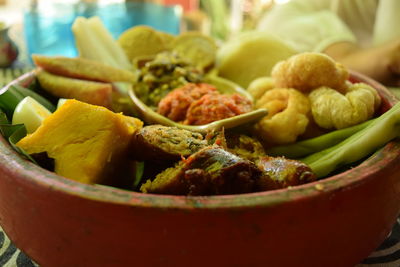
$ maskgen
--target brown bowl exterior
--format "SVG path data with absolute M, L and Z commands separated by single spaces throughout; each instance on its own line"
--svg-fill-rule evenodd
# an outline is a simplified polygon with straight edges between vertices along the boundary
M 353 266 L 369 255 L 386 237 L 399 214 L 400 206 L 400 142 L 396 140 L 391 142 L 357 167 L 340 174 L 317 182 L 288 189 L 249 194 L 205 197 L 190 197 L 141 194 L 98 185 L 92 186 L 81 184 L 56 175 L 20 158 L 0 136 L 0 223 L 12 241 L 28 255 L 42 266 L 97 266 L 308 266 Z M 377 88 L 384 99 L 384 108 L 388 108 L 398 100 L 381 85 L 359 74 L 353 74 L 353 79 L 366 82 Z M 33 79 L 33 75 L 29 74 L 14 82 L 24 84 Z

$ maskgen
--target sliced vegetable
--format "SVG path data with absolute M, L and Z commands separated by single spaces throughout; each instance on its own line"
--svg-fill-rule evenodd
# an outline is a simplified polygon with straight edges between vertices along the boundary
M 64 98 L 60 98 L 58 101 L 57 105 L 57 109 L 58 109 L 69 99 Z
M 375 120 L 373 119 L 357 125 L 343 129 L 330 132 L 326 134 L 313 138 L 287 145 L 277 146 L 271 148 L 267 151 L 268 155 L 275 156 L 283 156 L 294 159 L 306 156 L 320 151 L 333 146 L 359 131 L 365 128 Z
M 29 89 L 16 85 L 12 85 L 5 91 L 0 94 L 0 109 L 6 114 L 8 119 L 11 120 L 15 109 L 19 102 L 21 102 L 25 97 L 29 96 L 34 99 L 50 111 L 52 112 L 55 110 L 55 106 L 50 102 L 46 99 L 35 92 Z
M 104 26 L 99 18 L 94 17 L 89 19 L 78 17 L 72 26 L 72 30 L 76 41 L 77 48 L 81 57 L 98 61 L 116 67 L 126 69 L 131 69 L 131 64 L 121 48 L 112 37 L 112 36 Z
M 12 125 L 19 124 L 24 124 L 28 133 L 33 133 L 42 123 L 44 119 L 51 115 L 51 112 L 38 102 L 31 97 L 27 96 L 17 105 L 14 111 L 12 121 Z
M 305 163 L 309 165 L 319 178 L 326 176 L 336 169 L 342 166 L 353 163 L 369 155 L 386 144 L 388 142 L 398 136 L 400 132 L 400 101 L 388 111 L 377 118 L 369 125 L 365 128 L 359 131 L 338 144 L 334 146 L 311 155 L 301 160 Z
M 15 144 L 20 140 L 27 135 L 26 127 L 22 124 L 14 125 L 9 124 L 9 122 L 5 113 L 0 109 L 0 132 L 3 136 L 18 153 L 27 159 L 31 161 L 36 164 L 37 164 L 35 160 L 27 153 L 22 149 L 16 146 Z
M 135 162 L 135 177 L 134 181 L 133 186 L 135 190 L 139 188 L 138 187 L 143 177 L 144 171 L 144 162 Z

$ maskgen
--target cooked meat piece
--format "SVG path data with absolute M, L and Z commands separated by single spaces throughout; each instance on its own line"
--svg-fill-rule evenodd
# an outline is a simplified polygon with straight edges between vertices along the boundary
M 229 133 L 224 135 L 225 137 L 228 151 L 242 158 L 247 159 L 254 162 L 256 160 L 260 157 L 266 156 L 266 154 L 262 144 L 256 139 L 246 135 L 242 134 Z
M 186 118 L 184 122 L 185 124 L 194 125 L 203 125 L 215 121 L 231 117 L 252 111 L 252 104 L 250 100 L 243 96 L 239 94 L 226 95 L 224 94 L 206 94 L 199 99 L 192 103 L 187 111 Z
M 141 186 L 141 191 L 145 193 L 154 193 L 180 195 L 210 195 L 233 194 L 254 192 L 261 172 L 254 163 L 240 158 L 225 150 L 219 147 L 211 146 L 202 149 L 185 160 L 181 161 L 174 167 L 168 169 L 157 175 L 154 181 L 149 180 Z
M 181 87 L 177 88 L 172 91 L 165 97 L 159 102 L 157 112 L 175 121 L 185 121 L 187 111 L 190 105 L 195 101 L 201 98 L 203 95 L 207 94 L 218 93 L 217 89 L 212 85 L 204 83 L 199 83 L 197 84 L 193 83 L 189 83 Z
M 144 127 L 134 136 L 132 144 L 131 153 L 132 158 L 136 160 L 165 161 L 179 160 L 183 156 L 185 157 L 190 155 L 202 148 L 208 145 L 206 140 L 204 140 L 201 134 L 178 128 L 159 125 L 150 125 Z
M 309 167 L 305 164 L 299 161 L 283 158 L 285 157 L 271 157 L 267 156 L 265 157 L 261 157 L 257 162 L 257 166 L 263 171 L 263 175 L 261 177 L 258 181 L 258 186 L 260 191 L 276 189 L 285 188 L 289 186 L 293 186 L 308 183 L 316 180 L 316 176 Z

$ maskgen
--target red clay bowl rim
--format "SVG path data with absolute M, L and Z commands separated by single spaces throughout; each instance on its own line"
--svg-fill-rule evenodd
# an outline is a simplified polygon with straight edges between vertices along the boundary
M 41 187 L 93 201 L 111 203 L 119 205 L 153 208 L 174 209 L 223 209 L 230 208 L 235 209 L 248 207 L 271 206 L 287 202 L 316 197 L 323 194 L 359 186 L 370 179 L 379 178 L 369 175 L 383 168 L 377 163 L 383 160 L 388 166 L 396 160 L 400 161 L 400 140 L 398 139 L 390 142 L 380 149 L 359 165 L 351 169 L 336 175 L 314 182 L 285 189 L 243 194 L 215 196 L 183 196 L 146 194 L 100 185 L 87 185 L 59 176 L 36 165 L 20 157 L 1 135 L 0 140 L 0 158 L 3 171 L 34 186 Z M 399 100 L 382 85 L 371 79 L 356 72 L 352 72 L 352 78 L 366 82 L 380 89 L 380 95 L 387 99 L 388 108 Z M 10 86 L 14 84 L 29 84 L 34 76 L 34 72 L 30 72 L 23 75 L 0 90 L 0 94 Z

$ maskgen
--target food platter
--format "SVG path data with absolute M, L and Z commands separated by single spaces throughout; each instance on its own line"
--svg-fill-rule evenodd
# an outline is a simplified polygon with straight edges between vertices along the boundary
M 37 263 L 46 266 L 188 266 L 208 266 L 210 258 L 218 266 L 352 266 L 364 259 L 385 239 L 400 212 L 400 182 L 396 175 L 400 170 L 400 143 L 398 138 L 400 106 L 396 97 L 381 84 L 345 67 L 323 53 L 296 53 L 282 46 L 281 57 L 271 70 L 263 69 L 260 77 L 240 76 L 238 82 L 247 85 L 245 89 L 224 77 L 217 60 L 218 45 L 212 39 L 199 33 L 185 33 L 175 36 L 144 26 L 132 27 L 114 41 L 98 18 L 78 18 L 72 28 L 81 57 L 71 58 L 56 56 L 32 55 L 36 69 L 15 80 L 0 91 L 0 222 L 12 241 Z M 246 44 L 224 52 L 240 59 L 247 55 L 247 44 L 259 48 L 270 39 L 257 37 L 240 40 Z M 301 154 L 288 156 L 294 146 Z M 227 74 L 236 66 L 227 64 Z M 268 51 L 261 49 L 263 58 Z
M 41 265 L 71 266 L 79 262 L 84 266 L 106 266 L 112 262 L 127 266 L 134 264 L 142 266 L 170 265 L 183 266 L 194 257 L 198 258 L 193 266 L 205 266 L 212 257 L 215 264 L 222 266 L 250 264 L 259 267 L 267 262 L 272 265 L 290 265 L 302 263 L 306 266 L 326 264 L 326 259 L 331 259 L 330 266 L 354 265 L 369 255 L 386 237 L 399 214 L 400 183 L 397 178 L 400 143 L 396 140 L 389 143 L 357 167 L 316 182 L 287 189 L 248 194 L 204 197 L 193 197 L 144 194 L 98 185 L 85 185 L 56 175 L 20 158 L 5 140 L 1 137 L 0 200 L 0 217 L 3 227 L 15 244 Z M 352 79 L 365 81 L 376 88 L 384 100 L 384 110 L 398 101 L 387 89 L 366 77 L 353 72 Z M 30 72 L 13 83 L 28 85 L 35 76 Z M 332 259 L 331 254 L 339 255 Z M 289 253 L 293 257 L 285 257 Z

